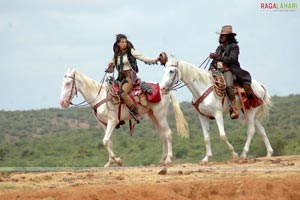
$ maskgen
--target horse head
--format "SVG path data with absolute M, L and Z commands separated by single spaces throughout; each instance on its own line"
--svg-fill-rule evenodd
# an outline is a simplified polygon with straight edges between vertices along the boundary
M 65 74 L 62 82 L 62 86 L 60 98 L 60 104 L 62 108 L 67 108 L 70 106 L 71 102 L 75 95 L 77 95 L 77 90 L 75 76 L 75 69 L 72 70 L 68 69 L 68 70 Z
M 163 78 L 160 84 L 162 92 L 164 93 L 168 93 L 180 80 L 180 72 L 178 68 L 178 61 L 175 56 L 171 54 L 170 58 L 165 65 L 165 68 Z

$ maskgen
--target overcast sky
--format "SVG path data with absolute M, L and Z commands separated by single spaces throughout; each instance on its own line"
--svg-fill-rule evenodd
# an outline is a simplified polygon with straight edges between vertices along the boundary
M 250 0 L 198 1 L 183 1 L 175 0 L 171 1 L 153 0 L 149 1 L 81 0 L 25 0 L 0 0 L 0 89 L 1 93 L 0 104 L 0 110 L 22 110 L 59 107 L 59 99 L 63 75 L 69 67 L 75 67 L 79 71 L 96 80 L 100 80 L 108 62 L 113 56 L 112 47 L 117 33 L 125 33 L 133 43 L 138 51 L 147 56 L 156 57 L 162 51 L 175 54 L 177 58 L 198 65 L 218 46 L 218 36 L 214 33 L 221 30 L 222 25 L 231 24 L 239 42 L 240 50 L 240 55 L 239 59 L 242 67 L 250 72 L 253 78 L 265 84 L 271 95 L 278 95 L 283 96 L 300 93 L 299 39 L 300 33 L 300 0 L 292 1 L 297 3 L 298 7 L 295 11 L 262 11 L 259 4 L 265 1 Z M 143 80 L 160 82 L 163 74 L 163 67 L 159 65 L 149 66 L 139 62 L 140 71 L 139 75 Z M 191 101 L 192 97 L 189 91 L 185 88 L 174 93 L 180 101 Z

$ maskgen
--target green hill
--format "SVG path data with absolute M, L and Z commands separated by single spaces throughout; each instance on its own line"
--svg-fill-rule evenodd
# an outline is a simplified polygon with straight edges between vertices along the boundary
M 29 111 L 16 111 L 10 112 L 4 111 L 0 111 L 0 167 L 94 167 L 103 166 L 108 159 L 108 155 L 102 144 L 102 139 L 105 133 L 92 114 L 90 108 L 72 108 L 67 110 L 57 109 L 49 109 Z M 286 97 L 273 97 L 274 107 L 271 109 L 269 121 L 265 122 L 264 125 L 274 151 L 274 155 L 300 154 L 300 95 L 291 95 Z M 136 127 L 134 135 L 130 136 L 127 124 L 120 129 L 115 131 L 113 137 L 115 153 L 122 158 L 125 166 L 131 166 L 155 164 L 161 159 L 162 147 L 160 140 L 153 130 L 153 126 L 149 120 L 145 120 Z M 174 115 L 170 105 L 170 111 L 168 115 L 168 119 L 170 126 L 173 131 L 173 145 L 174 157 L 173 161 L 176 163 L 189 162 L 198 162 L 205 156 L 205 150 L 200 122 L 198 121 L 197 113 L 188 102 L 182 102 L 181 107 L 189 124 L 191 137 L 188 139 L 181 138 L 176 135 Z M 235 148 L 238 153 L 241 153 L 246 139 L 246 124 L 244 118 L 237 121 L 230 120 L 226 115 L 225 125 L 228 138 Z M 213 160 L 217 161 L 222 160 L 229 160 L 231 156 L 226 147 L 220 139 L 215 122 L 211 120 L 211 137 L 213 156 Z M 256 133 L 250 148 L 249 156 L 255 157 L 267 155 L 264 145 Z

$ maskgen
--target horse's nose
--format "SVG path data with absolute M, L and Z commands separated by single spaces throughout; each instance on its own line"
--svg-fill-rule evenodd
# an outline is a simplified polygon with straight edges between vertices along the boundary
M 64 107 L 64 100 L 60 100 L 60 103 L 61 107 Z
M 61 99 L 60 102 L 61 107 L 63 108 L 67 108 L 68 106 L 68 104 L 66 100 Z

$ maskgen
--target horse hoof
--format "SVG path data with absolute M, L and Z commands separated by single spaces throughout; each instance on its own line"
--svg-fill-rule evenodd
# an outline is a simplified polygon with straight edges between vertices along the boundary
M 159 162 L 159 165 L 164 165 L 165 164 L 165 160 L 161 159 Z
M 271 153 L 267 153 L 266 158 L 271 158 L 272 156 L 272 154 Z
M 170 165 L 172 162 L 171 158 L 167 158 L 164 162 L 165 165 Z
M 116 157 L 116 161 L 119 167 L 120 166 L 121 167 L 123 163 L 122 160 L 123 159 L 117 158 Z
M 162 167 L 158 173 L 160 175 L 165 175 L 167 172 L 167 167 Z
M 233 159 L 235 160 L 239 159 L 239 155 L 238 154 L 234 152 L 233 155 Z
M 241 158 L 246 159 L 247 158 L 247 154 L 248 153 L 244 152 L 240 155 Z
M 203 165 L 204 165 L 208 164 L 208 160 L 204 160 L 204 159 L 199 163 Z
M 110 162 L 109 162 L 105 164 L 104 167 L 104 168 L 108 168 L 110 166 Z
M 208 164 L 209 158 L 212 156 L 206 156 L 202 159 L 201 164 Z

